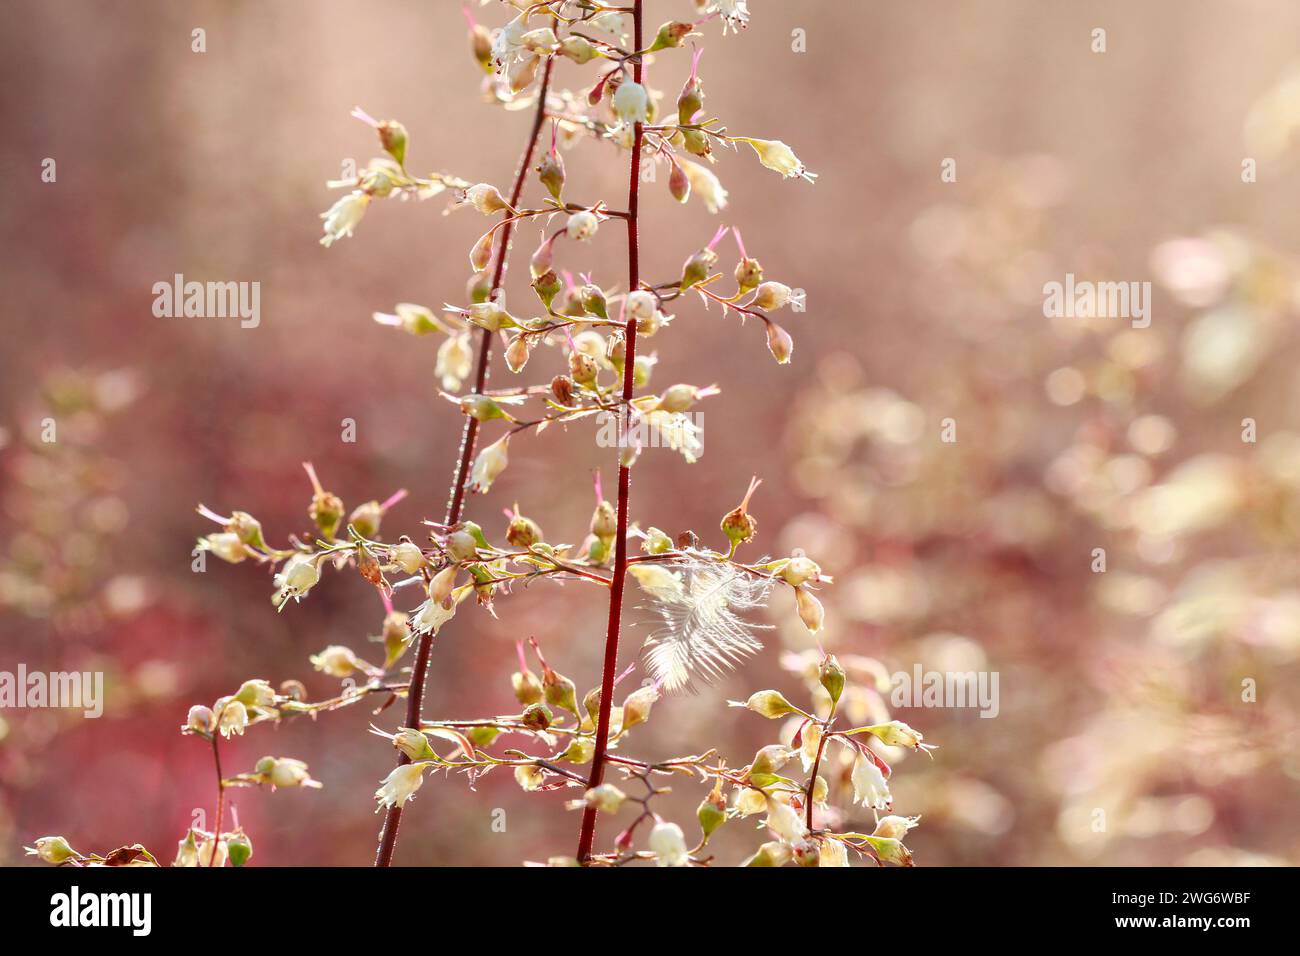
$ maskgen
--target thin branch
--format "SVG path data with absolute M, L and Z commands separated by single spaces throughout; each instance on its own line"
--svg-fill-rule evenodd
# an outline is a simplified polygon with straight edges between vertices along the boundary
M 615 559 L 611 577 L 610 599 L 595 747 L 588 789 L 602 784 L 605 768 L 619 640 L 623 592 L 627 566 L 627 538 L 630 485 L 630 468 L 621 461 L 618 476 L 617 525 L 615 544 Z M 630 161 L 627 225 L 629 266 L 629 290 L 637 290 L 639 284 L 638 207 L 643 124 L 637 122 L 634 127 Z M 636 348 L 636 319 L 628 317 L 625 335 L 625 352 L 622 395 L 624 406 L 620 416 L 621 433 L 626 439 L 627 408 L 633 397 Z M 587 863 L 591 857 L 597 811 L 594 806 L 587 806 L 583 813 L 577 858 L 582 863 Z M 634 26 L 634 49 L 642 50 L 642 0 L 635 0 L 632 11 Z M 643 78 L 643 64 L 640 55 L 633 60 L 633 79 L 639 85 Z
M 540 82 L 536 109 L 529 135 L 516 174 L 509 202 L 511 209 L 518 205 L 546 113 L 546 102 L 554 59 L 548 56 Z M 453 525 L 460 520 L 479 424 L 476 419 L 468 417 L 464 426 L 458 464 L 448 503 L 446 525 Z M 408 696 L 406 726 L 419 727 L 432 638 L 430 631 L 420 635 Z M 391 866 L 402 810 L 401 805 L 393 804 L 386 812 L 374 866 L 383 867 Z M 474 392 L 482 394 L 486 386 L 491 355 L 493 336 L 486 330 L 481 330 Z M 498 245 L 491 292 L 492 297 L 499 291 L 505 274 L 513 226 L 511 221 L 505 225 Z M 405 754 L 400 754 L 397 766 L 411 762 Z

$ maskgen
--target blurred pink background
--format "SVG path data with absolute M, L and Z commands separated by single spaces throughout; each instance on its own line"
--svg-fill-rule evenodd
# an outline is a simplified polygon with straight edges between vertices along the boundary
M 919 865 L 1289 863 L 1300 861 L 1296 717 L 1300 702 L 1300 378 L 1296 377 L 1300 174 L 1300 10 L 1286 1 L 883 5 L 752 0 L 753 22 L 739 38 L 702 26 L 708 107 L 735 133 L 787 140 L 819 180 L 782 182 L 746 152 L 722 155 L 716 169 L 732 199 L 720 216 L 670 200 L 664 175 L 643 199 L 643 275 L 667 281 L 721 223 L 738 226 L 770 277 L 807 291 L 807 312 L 782 319 L 797 341 L 793 365 L 772 363 L 759 328 L 685 300 L 660 337 L 654 385 L 719 383 L 723 395 L 705 402 L 705 454 L 697 465 L 652 449 L 633 472 L 633 517 L 674 533 L 691 527 L 717 544 L 717 523 L 757 474 L 761 552 L 806 548 L 837 581 L 825 591 L 828 650 L 878 660 L 886 670 L 998 671 L 1001 711 L 890 709 L 940 749 L 896 762 L 895 809 L 923 819 L 908 841 Z M 269 575 L 249 563 L 190 571 L 198 504 L 257 515 L 273 543 L 307 528 L 306 459 L 348 506 L 410 488 L 384 524 L 389 540 L 442 513 L 462 424 L 433 376 L 435 339 L 410 339 L 369 319 L 399 302 L 463 303 L 468 250 L 486 221 L 445 201 L 374 203 L 353 237 L 322 250 L 319 221 L 345 157 L 362 165 L 379 150 L 352 106 L 407 124 L 410 166 L 508 186 L 530 117 L 483 102 L 458 3 L 399 2 L 16 3 L 0 42 L 6 348 L 0 356 L 0 670 L 104 670 L 108 696 L 101 720 L 53 710 L 0 712 L 0 863 L 16 864 L 34 837 L 59 832 L 84 851 L 141 842 L 167 861 L 196 811 L 213 812 L 210 750 L 178 732 L 188 707 L 233 692 L 245 678 L 303 679 L 313 700 L 338 692 L 306 657 L 335 642 L 366 652 L 384 609 L 354 575 L 329 576 L 302 604 L 274 613 Z M 371 796 L 393 753 L 365 728 L 399 720 L 366 707 L 254 729 L 222 748 L 229 775 L 269 753 L 306 759 L 323 791 L 234 793 L 259 864 L 369 864 L 379 826 Z M 500 620 L 464 611 L 435 641 L 425 716 L 468 717 L 510 712 L 515 640 L 533 635 L 581 693 L 598 682 L 606 604 L 597 590 L 543 583 L 497 602 Z M 463 779 L 430 778 L 404 816 L 398 863 L 510 864 L 574 852 L 579 816 L 562 806 L 576 791 L 526 795 L 501 771 L 470 792 Z M 768 686 L 807 699 L 781 655 L 813 648 L 785 594 L 775 597 L 765 652 L 718 685 L 663 701 L 626 752 L 663 758 L 715 747 L 740 766 L 776 727 L 724 703 Z M 555 540 L 580 541 L 591 513 L 593 468 L 612 486 L 614 461 L 583 423 L 511 443 L 511 469 L 468 513 L 499 538 L 515 501 Z M 1041 287 L 1066 276 L 1153 283 L 1152 324 L 1044 318 Z M 154 317 L 152 285 L 173 277 L 261 282 L 261 322 Z M 624 204 L 624 154 L 589 141 L 564 157 L 582 195 Z M 626 280 L 622 229 L 606 226 L 581 264 L 609 287 Z M 686 53 L 665 54 L 647 72 L 670 105 L 690 65 Z M 718 862 L 738 862 L 760 841 L 740 820 L 716 839 Z M 517 239 L 507 301 L 522 301 L 534 226 Z M 706 788 L 680 781 L 670 802 L 685 822 Z M 647 23 L 691 15 L 687 0 L 653 0 Z M 561 62 L 556 83 L 585 89 L 594 71 Z M 509 11 L 492 3 L 477 16 L 498 27 Z M 39 442 L 45 417 L 58 421 L 58 443 Z M 644 627 L 628 630 L 623 657 L 631 661 Z M 956 420 L 957 443 L 939 441 L 943 419 Z M 1258 182 L 1242 182 L 1242 159 L 1257 160 Z M 1107 549 L 1107 572 L 1092 573 L 1093 548 Z M 206 30 L 207 52 L 190 52 L 193 28 Z M 357 421 L 356 444 L 339 441 L 345 418 Z M 40 181 L 44 158 L 57 160 L 57 182 Z M 956 159 L 957 182 L 940 181 L 943 159 Z

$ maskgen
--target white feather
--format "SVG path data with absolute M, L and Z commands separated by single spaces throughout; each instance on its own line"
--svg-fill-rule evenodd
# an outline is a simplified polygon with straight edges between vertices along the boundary
M 661 567 L 632 566 L 631 571 L 654 602 L 650 606 L 664 622 L 645 642 L 643 650 L 648 668 L 655 680 L 670 692 L 688 686 L 696 675 L 709 683 L 763 648 L 755 632 L 770 627 L 745 620 L 739 613 L 764 606 L 772 585 L 771 579 L 746 573 L 724 562 L 696 558 L 674 563 L 671 574 Z

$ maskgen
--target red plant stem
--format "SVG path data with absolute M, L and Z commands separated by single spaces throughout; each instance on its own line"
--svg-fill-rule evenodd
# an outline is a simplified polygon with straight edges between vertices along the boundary
M 214 865 L 219 845 L 219 840 L 224 814 L 225 790 L 219 751 L 219 732 L 214 728 L 212 738 L 214 761 L 217 779 L 218 796 L 217 801 L 215 824 L 213 831 L 213 848 L 208 863 L 209 869 Z
M 600 786 L 604 774 L 616 670 L 623 594 L 627 565 L 627 538 L 630 484 L 630 468 L 621 463 L 618 474 L 617 523 L 614 565 L 611 578 L 609 611 L 594 755 L 588 789 Z M 630 163 L 627 225 L 629 262 L 629 291 L 639 289 L 638 206 L 643 127 L 638 121 L 635 125 Z M 626 441 L 630 403 L 633 396 L 636 349 L 636 320 L 628 318 L 625 331 L 626 343 L 623 377 L 622 436 Z M 589 805 L 583 812 L 577 859 L 585 864 L 591 856 L 597 811 Z M 642 1 L 635 0 L 632 10 L 634 25 L 634 50 L 642 50 Z M 639 55 L 633 65 L 634 80 L 639 84 L 642 80 L 643 65 Z
M 806 828 L 811 831 L 813 823 L 813 798 L 816 782 L 818 778 L 819 766 L 829 734 L 829 720 L 826 725 L 822 727 L 817 751 L 811 769 L 811 774 L 806 792 Z
M 463 431 L 458 463 L 448 502 L 445 524 L 452 525 L 460 521 L 466 492 L 467 479 L 474 455 L 479 423 L 475 418 L 467 416 Z M 517 207 L 546 114 L 546 100 L 554 59 L 548 56 L 539 85 L 537 103 L 529 136 L 516 173 L 509 201 L 511 208 Z M 433 634 L 421 633 L 407 697 L 406 727 L 419 728 Z M 375 867 L 391 866 L 402 810 L 395 803 L 386 812 L 375 861 Z M 514 223 L 512 219 L 502 227 L 496 255 L 490 295 L 495 296 L 500 290 L 505 274 Z M 480 333 L 480 344 L 475 375 L 475 392 L 482 394 L 487 383 L 493 340 L 493 334 L 484 329 Z M 412 762 L 405 754 L 399 754 L 397 767 Z

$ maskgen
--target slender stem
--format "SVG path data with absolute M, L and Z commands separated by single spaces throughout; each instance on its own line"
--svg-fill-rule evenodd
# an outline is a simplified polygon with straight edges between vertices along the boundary
M 621 462 L 618 474 L 617 524 L 614 565 L 612 570 L 609 610 L 595 748 L 588 789 L 599 786 L 604 776 L 618 650 L 623 592 L 627 566 L 627 538 L 630 483 L 630 468 Z M 629 291 L 639 289 L 638 206 L 643 125 L 638 121 L 634 126 L 630 163 L 627 223 L 629 265 Z M 622 436 L 626 441 L 629 411 L 634 389 L 636 346 L 636 320 L 629 317 L 626 326 L 626 347 L 623 382 Z M 577 858 L 583 864 L 591 858 L 597 810 L 589 805 L 583 813 Z M 632 9 L 634 25 L 634 49 L 642 50 L 642 0 L 635 0 Z M 634 81 L 640 85 L 643 77 L 643 63 L 639 54 L 633 61 Z
M 553 67 L 553 57 L 547 57 L 539 84 L 536 109 L 528 138 L 515 177 L 509 201 L 512 208 L 518 205 L 546 112 L 545 105 Z M 463 431 L 457 470 L 449 497 L 445 524 L 453 525 L 460 521 L 466 491 L 467 479 L 473 458 L 479 422 L 468 416 Z M 405 727 L 419 727 L 421 711 L 433 634 L 425 632 L 420 636 L 408 696 L 408 703 Z M 385 816 L 375 861 L 377 868 L 390 866 L 395 848 L 402 808 L 395 804 L 390 806 Z M 514 222 L 509 222 L 502 228 L 497 250 L 490 295 L 494 296 L 499 292 L 504 278 Z M 475 378 L 475 392 L 481 394 L 486 386 L 492 347 L 492 334 L 482 329 Z M 409 763 L 409 757 L 401 753 L 397 766 Z
M 811 773 L 806 792 L 806 828 L 811 831 L 813 822 L 813 798 L 816 782 L 818 778 L 819 766 L 829 734 L 829 719 L 827 725 L 820 727 L 821 734 L 816 755 L 811 767 Z
M 223 820 L 225 797 L 225 785 L 222 772 L 219 749 L 219 732 L 214 728 L 212 739 L 213 752 L 217 783 L 218 796 L 216 809 L 215 826 L 212 832 L 213 836 L 213 847 L 208 863 L 209 868 L 214 867 Z

